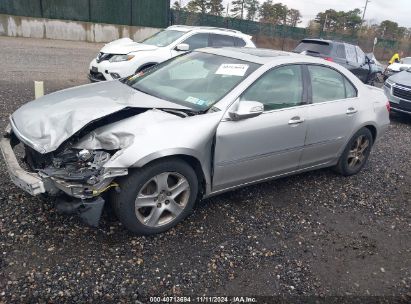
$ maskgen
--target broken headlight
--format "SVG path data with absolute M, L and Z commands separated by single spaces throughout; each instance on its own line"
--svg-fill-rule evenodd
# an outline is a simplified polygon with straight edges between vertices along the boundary
M 109 160 L 111 156 L 108 152 L 99 150 L 93 151 L 83 149 L 79 151 L 80 150 L 69 149 L 59 154 L 52 159 L 52 164 L 39 171 L 44 174 L 50 177 L 53 177 L 73 182 L 85 183 L 93 185 L 99 182 L 99 177 L 102 173 L 104 169 L 103 166 Z

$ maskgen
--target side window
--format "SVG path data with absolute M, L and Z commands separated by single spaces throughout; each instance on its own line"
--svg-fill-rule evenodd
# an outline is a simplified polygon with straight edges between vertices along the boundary
M 357 46 L 356 45 L 357 61 L 358 63 L 362 65 L 365 63 L 365 53 Z
M 356 63 L 357 61 L 357 56 L 354 45 L 346 44 L 345 43 L 346 57 L 349 62 Z
M 346 98 L 353 98 L 357 96 L 357 92 L 356 88 L 352 85 L 350 81 L 344 77 L 345 87 L 346 94 Z
M 208 46 L 209 34 L 207 33 L 199 33 L 191 36 L 182 42 L 189 45 L 189 49 L 192 50 L 200 48 L 207 47 Z
M 343 58 L 345 59 L 346 58 L 345 47 L 344 49 L 344 44 L 339 44 L 337 45 L 336 54 L 338 58 Z
M 330 68 L 322 66 L 308 66 L 308 68 L 311 80 L 312 94 L 312 102 L 317 103 L 342 99 L 349 97 L 356 97 L 356 90 L 348 80 L 340 73 Z
M 302 101 L 303 89 L 301 67 L 298 65 L 290 65 L 273 69 L 267 72 L 249 87 L 245 93 L 240 98 L 240 100 L 257 101 L 264 104 L 264 110 L 266 111 L 284 108 L 291 107 L 301 104 Z
M 244 47 L 246 44 L 246 42 L 242 39 L 238 37 L 233 37 L 235 42 L 235 46 L 240 47 Z
M 211 46 L 216 47 L 226 47 L 235 46 L 234 40 L 232 36 L 223 35 L 215 34 L 210 34 L 211 42 Z

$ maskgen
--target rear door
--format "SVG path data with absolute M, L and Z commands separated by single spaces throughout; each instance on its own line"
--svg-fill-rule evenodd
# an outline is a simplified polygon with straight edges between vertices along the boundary
M 357 120 L 357 106 L 358 102 L 357 91 L 348 79 L 338 71 L 327 66 L 317 65 L 307 65 L 308 73 L 311 83 L 309 97 L 312 103 L 308 109 L 308 127 L 304 150 L 301 161 L 301 168 L 313 167 L 329 163 L 335 160 L 345 143 L 352 132 Z

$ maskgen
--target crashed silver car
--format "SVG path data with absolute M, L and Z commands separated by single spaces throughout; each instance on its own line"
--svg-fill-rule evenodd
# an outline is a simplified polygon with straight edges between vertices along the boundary
M 250 184 L 318 168 L 332 167 L 345 176 L 358 173 L 365 165 L 373 144 L 383 133 L 389 123 L 389 106 L 382 90 L 364 84 L 350 72 L 339 65 L 309 56 L 261 49 L 206 48 L 171 59 L 131 78 L 71 88 L 45 96 L 24 105 L 11 115 L 9 128 L 1 142 L 1 149 L 13 182 L 32 195 L 44 194 L 71 197 L 60 202 L 61 209 L 78 213 L 91 224 L 97 224 L 104 202 L 110 201 L 120 221 L 131 231 L 141 234 L 150 234 L 162 232 L 174 226 L 189 214 L 197 200 Z M 25 164 L 18 163 L 13 148 L 19 144 L 25 147 Z

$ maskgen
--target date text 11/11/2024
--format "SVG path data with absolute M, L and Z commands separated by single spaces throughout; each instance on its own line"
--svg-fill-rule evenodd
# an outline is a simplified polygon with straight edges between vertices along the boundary
M 256 298 L 252 297 L 235 296 L 231 297 L 219 296 L 197 296 L 193 297 L 189 296 L 188 297 L 184 296 L 165 296 L 161 297 L 150 297 L 150 303 L 257 303 Z

